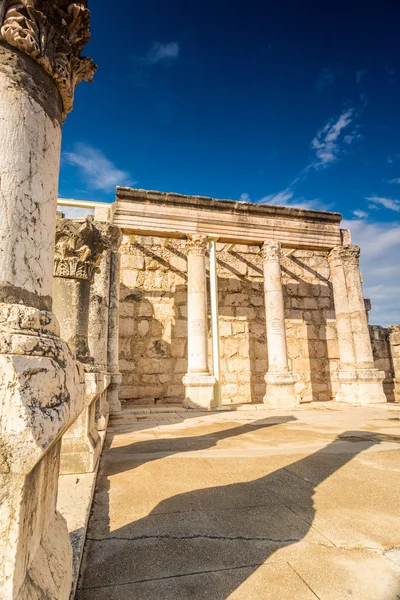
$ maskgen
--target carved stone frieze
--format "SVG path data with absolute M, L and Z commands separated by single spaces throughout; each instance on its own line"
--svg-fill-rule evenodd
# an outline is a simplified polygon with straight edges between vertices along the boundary
M 188 236 L 186 247 L 188 254 L 195 254 L 200 255 L 205 254 L 208 249 L 208 245 L 207 236 L 203 234 L 194 234 Z
M 86 57 L 81 57 L 81 53 L 84 47 L 90 40 L 90 11 L 86 8 L 87 2 L 72 2 L 68 0 L 0 0 L 0 40 L 16 48 L 29 56 L 42 66 L 47 73 L 53 78 L 59 91 L 63 104 L 63 117 L 72 110 L 75 87 L 82 81 L 92 81 L 97 68 L 93 61 Z
M 279 242 L 271 241 L 267 241 L 263 243 L 261 253 L 262 253 L 262 257 L 264 261 L 268 261 L 272 260 L 279 261 L 281 254 L 281 245 Z
M 104 250 L 112 248 L 112 241 L 102 234 L 102 232 L 93 224 L 93 219 L 88 218 L 84 220 L 77 220 L 61 219 L 57 220 L 56 235 L 55 260 L 54 261 L 54 276 L 75 279 L 85 279 L 92 283 L 94 279 L 94 275 L 97 271 L 102 253 Z

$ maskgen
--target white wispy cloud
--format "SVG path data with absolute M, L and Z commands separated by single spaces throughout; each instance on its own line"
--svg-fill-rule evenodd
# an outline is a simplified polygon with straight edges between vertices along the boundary
M 335 162 L 338 160 L 343 150 L 342 143 L 349 145 L 361 137 L 357 131 L 357 127 L 348 128 L 353 124 L 356 114 L 354 109 L 349 109 L 344 112 L 336 119 L 330 119 L 322 129 L 317 134 L 312 141 L 311 146 L 316 156 L 316 160 L 313 161 L 311 166 L 315 168 L 323 167 Z
M 395 178 L 391 180 L 387 183 L 394 184 L 400 184 L 400 178 Z
M 365 297 L 370 298 L 372 302 L 372 311 L 369 318 L 373 324 L 387 325 L 400 323 L 400 304 L 398 300 L 400 296 L 400 263 L 399 259 L 400 251 L 400 223 L 383 223 L 371 222 L 364 219 L 355 219 L 342 222 L 342 227 L 351 229 L 353 243 L 361 246 L 361 269 L 363 277 Z
M 239 200 L 243 202 L 251 202 L 251 198 L 249 194 L 247 193 L 242 193 L 240 196 Z
M 327 88 L 334 83 L 335 79 L 335 75 L 333 71 L 329 68 L 325 67 L 320 72 L 315 82 L 315 88 L 321 91 L 325 90 Z
M 179 58 L 180 50 L 180 45 L 176 42 L 172 42 L 164 44 L 159 42 L 155 42 L 151 48 L 146 56 L 145 60 L 146 64 L 151 65 L 155 65 L 161 63 L 170 64 Z
M 63 158 L 66 163 L 76 168 L 81 178 L 88 189 L 95 190 L 101 190 L 107 192 L 112 192 L 116 186 L 133 185 L 135 182 L 131 179 L 130 174 L 126 171 L 118 169 L 105 155 L 102 151 L 88 144 L 80 143 L 76 143 L 73 148 L 73 151 L 63 153 Z
M 368 217 L 368 213 L 362 210 L 356 210 L 352 212 L 354 213 L 353 214 L 360 219 L 364 219 Z
M 361 69 L 356 72 L 356 81 L 357 85 L 360 83 L 363 78 L 364 77 L 368 74 L 369 70 L 368 68 L 363 68 L 365 69 Z
M 400 212 L 400 200 L 390 198 L 375 196 L 367 197 L 366 198 L 368 201 L 377 207 L 382 206 L 387 209 L 397 212 Z
M 80 208 L 60 206 L 59 205 L 58 210 L 61 211 L 65 216 L 65 218 L 72 219 L 79 219 L 84 218 L 89 215 L 94 215 L 94 209 Z

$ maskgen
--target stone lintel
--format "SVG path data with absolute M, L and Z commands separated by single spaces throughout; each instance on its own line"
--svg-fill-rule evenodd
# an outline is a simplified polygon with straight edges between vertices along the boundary
M 342 244 L 340 225 L 342 216 L 338 213 L 257 204 L 228 200 L 216 200 L 208 197 L 190 196 L 118 187 L 112 223 L 121 227 L 124 233 L 131 234 L 184 238 L 189 234 L 217 235 L 221 243 L 261 244 L 266 241 L 278 241 L 285 247 L 289 248 L 329 250 Z

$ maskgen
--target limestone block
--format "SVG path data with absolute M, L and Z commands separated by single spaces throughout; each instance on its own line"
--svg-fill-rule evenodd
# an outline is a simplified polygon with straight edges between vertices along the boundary
M 146 336 L 148 333 L 150 329 L 150 324 L 148 320 L 143 319 L 138 322 L 137 327 L 138 334 L 141 336 Z
M 174 335 L 178 338 L 187 338 L 188 332 L 188 322 L 185 320 L 181 319 L 177 319 L 175 322 Z
M 234 336 L 248 333 L 248 325 L 249 324 L 244 321 L 239 321 L 239 320 L 232 323 L 232 333 Z
M 143 270 L 145 266 L 144 256 L 125 254 L 121 254 L 121 269 L 123 274 L 126 271 Z
M 85 406 L 82 412 L 72 426 L 67 430 L 62 439 L 61 451 L 60 474 L 67 474 L 90 473 L 95 471 L 101 450 L 101 439 L 96 428 L 96 402 L 104 392 L 106 387 L 106 383 L 104 379 L 104 373 L 100 372 L 85 372 Z
M 135 323 L 133 319 L 124 317 L 119 318 L 119 327 L 120 337 L 124 338 L 128 338 L 132 337 L 134 333 Z
M 229 292 L 240 292 L 242 288 L 242 282 L 240 279 L 230 278 L 227 282 L 227 288 Z M 221 293 L 221 302 L 223 302 L 224 298 L 224 297 Z M 222 289 L 222 287 L 220 284 L 219 288 Z
M 171 254 L 169 261 L 171 267 L 180 271 L 183 273 L 187 272 L 187 261 L 185 258 L 181 257 Z
M 186 340 L 182 338 L 178 339 L 172 339 L 171 344 L 171 356 L 175 358 L 182 358 L 185 356 L 186 348 Z
M 219 327 L 220 338 L 221 337 L 230 337 L 232 334 L 232 326 L 230 322 L 225 320 L 220 320 Z
M 145 302 L 141 302 L 139 306 L 138 315 L 140 317 L 149 317 L 153 316 L 153 306 L 150 302 L 146 301 Z
M 229 306 L 240 306 L 247 305 L 249 298 L 246 294 L 239 293 L 236 293 L 232 294 L 227 294 L 225 298 L 225 304 Z
M 316 298 L 312 297 L 305 297 L 302 302 L 303 308 L 306 310 L 317 310 L 318 308 L 318 302 Z
M 137 271 L 136 270 L 132 270 L 124 269 L 121 273 L 121 280 L 122 284 L 128 288 L 133 289 L 135 289 L 137 285 L 138 275 Z

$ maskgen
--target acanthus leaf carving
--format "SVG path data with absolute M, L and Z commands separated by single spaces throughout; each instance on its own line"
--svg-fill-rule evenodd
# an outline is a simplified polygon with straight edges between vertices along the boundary
M 186 247 L 188 253 L 192 254 L 196 254 L 200 255 L 205 254 L 208 248 L 208 239 L 206 235 L 202 234 L 191 234 L 188 235 Z
M 267 241 L 263 243 L 261 252 L 264 261 L 274 260 L 275 261 L 279 261 L 281 256 L 281 244 L 276 241 Z
M 56 240 L 54 266 L 54 276 L 58 277 L 88 280 L 91 283 L 93 283 L 95 273 L 98 272 L 99 265 L 102 252 L 112 248 L 112 241 L 108 239 L 102 233 L 94 224 L 92 219 L 88 218 L 83 220 L 58 219 L 56 229 Z
M 0 0 L 0 39 L 10 45 L 25 53 L 41 65 L 46 72 L 53 78 L 58 89 L 63 103 L 63 117 L 72 110 L 75 87 L 82 81 L 92 81 L 97 68 L 93 61 L 89 58 L 80 56 L 81 52 L 86 44 L 90 41 L 90 13 L 83 3 L 73 3 L 63 0 L 56 0 L 52 3 L 45 0 Z

